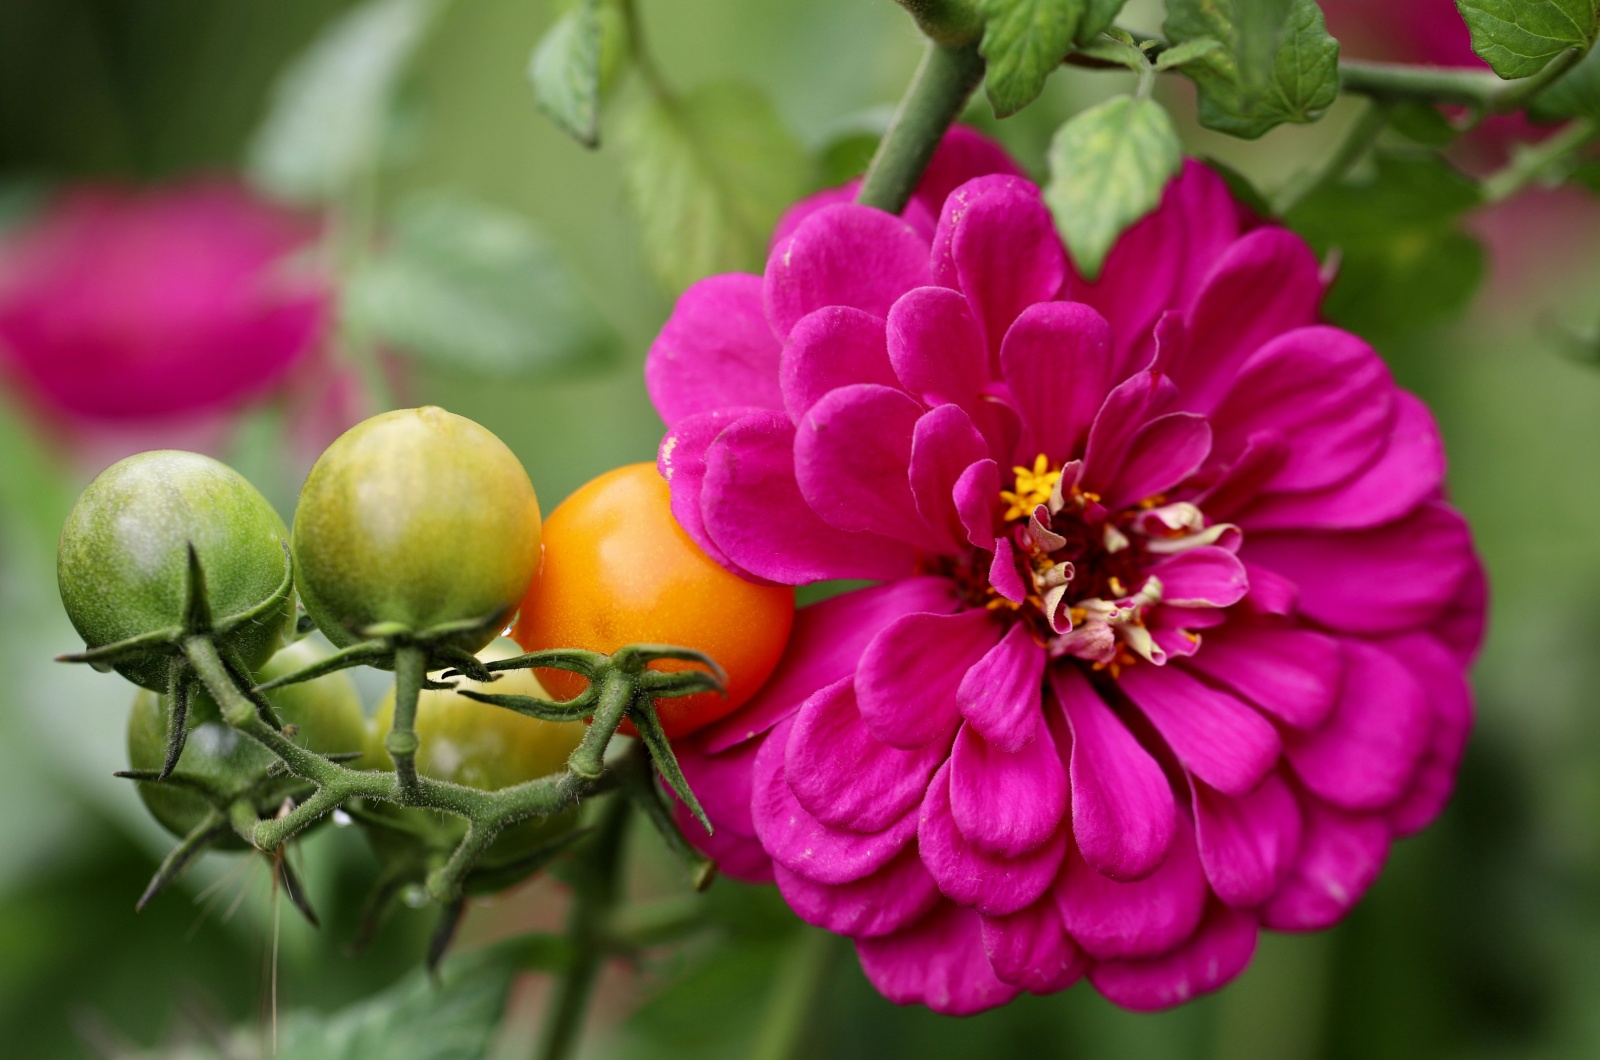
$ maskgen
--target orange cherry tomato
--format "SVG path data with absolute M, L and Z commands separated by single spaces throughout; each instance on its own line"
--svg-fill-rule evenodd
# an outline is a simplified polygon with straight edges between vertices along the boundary
M 652 464 L 642 463 L 615 469 L 587 483 L 553 511 L 544 526 L 544 562 L 523 603 L 511 636 L 527 651 L 565 647 L 610 652 L 630 643 L 670 644 L 696 649 L 713 657 L 730 675 L 727 698 L 709 692 L 656 701 L 665 733 L 672 738 L 698 730 L 748 702 L 768 678 L 783 652 L 794 619 L 793 589 L 755 584 L 723 568 L 688 537 L 671 513 L 669 487 Z M 539 670 L 539 679 L 552 694 L 564 699 L 582 692 L 585 679 L 564 671 Z M 651 665 L 663 670 L 699 668 L 697 664 L 660 660 Z

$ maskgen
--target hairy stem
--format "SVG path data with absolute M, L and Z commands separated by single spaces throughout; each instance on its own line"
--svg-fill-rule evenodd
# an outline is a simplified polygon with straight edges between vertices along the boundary
M 574 956 L 559 981 L 538 1055 L 543 1060 L 565 1060 L 575 1048 L 588 1007 L 589 999 L 606 957 L 610 923 L 622 889 L 622 855 L 631 809 L 630 801 L 621 797 L 613 797 L 606 806 L 601 820 L 580 862 L 584 877 L 575 891 L 568 923 L 567 937 Z
M 292 774 L 317 786 L 317 792 L 283 817 L 254 823 L 253 836 L 257 847 L 271 851 L 344 801 L 358 797 L 425 807 L 465 818 L 492 832 L 530 817 L 551 815 L 569 809 L 583 798 L 611 789 L 616 778 L 603 771 L 592 777 L 565 772 L 491 792 L 419 776 L 413 799 L 403 798 L 395 772 L 352 770 L 300 746 L 262 720 L 250 700 L 235 683 L 208 635 L 193 635 L 184 641 L 184 651 L 201 682 L 219 705 L 228 724 L 258 742 L 278 757 Z M 597 751 L 604 754 L 604 742 Z
M 413 802 L 420 800 L 420 787 L 415 758 L 419 743 L 414 729 L 416 712 L 422 684 L 426 677 L 427 654 L 425 649 L 411 644 L 396 648 L 394 660 L 396 700 L 392 726 L 385 740 L 386 749 L 393 761 L 402 801 Z
M 1486 70 L 1457 69 L 1382 62 L 1341 61 L 1338 66 L 1342 90 L 1384 100 L 1466 105 L 1484 114 L 1518 109 L 1568 71 L 1583 57 L 1583 53 L 1574 49 L 1557 56 L 1541 72 L 1527 78 L 1509 82 Z
M 1593 119 L 1586 118 L 1573 121 L 1546 140 L 1518 151 L 1510 163 L 1484 180 L 1482 186 L 1484 201 L 1493 203 L 1510 197 L 1541 177 L 1549 168 L 1600 136 L 1600 125 Z
M 1337 183 L 1371 148 L 1387 124 L 1395 104 L 1390 100 L 1372 99 L 1344 137 L 1332 156 L 1319 168 L 1305 172 L 1289 183 L 1275 205 L 1276 212 L 1281 216 L 1288 213 L 1294 206 L 1318 191 Z
M 896 214 L 903 210 L 946 130 L 951 126 L 982 77 L 984 64 L 975 44 L 949 47 L 932 41 L 873 158 L 858 193 L 857 202 Z

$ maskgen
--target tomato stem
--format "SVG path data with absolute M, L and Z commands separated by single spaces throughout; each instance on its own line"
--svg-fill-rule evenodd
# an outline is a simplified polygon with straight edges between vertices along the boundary
M 385 747 L 393 761 L 402 803 L 414 804 L 422 798 L 415 760 L 419 742 L 414 730 L 416 711 L 422 684 L 426 679 L 427 649 L 413 645 L 402 645 L 394 651 L 395 705 L 392 727 L 385 740 Z

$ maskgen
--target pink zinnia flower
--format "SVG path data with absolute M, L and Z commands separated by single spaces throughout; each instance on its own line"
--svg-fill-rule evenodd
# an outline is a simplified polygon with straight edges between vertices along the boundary
M 130 422 L 171 418 L 234 406 L 269 389 L 318 344 L 327 314 L 324 285 L 296 272 L 285 259 L 308 243 L 315 232 L 300 220 L 226 182 L 198 182 L 143 192 L 111 187 L 82 188 L 61 195 L 36 219 L 0 243 L 0 362 L 43 412 L 75 422 Z
M 659 454 L 680 523 L 728 567 L 777 583 L 866 578 L 878 583 L 803 609 L 781 669 L 750 705 L 678 747 L 685 770 L 718 829 L 703 845 L 734 877 L 775 882 L 802 919 L 854 938 L 866 974 L 889 999 L 964 1014 L 1087 979 L 1129 1009 L 1162 1009 L 1219 987 L 1246 967 L 1260 927 L 1301 932 L 1335 924 L 1376 878 L 1393 839 L 1424 827 L 1446 802 L 1471 721 L 1465 670 L 1483 629 L 1484 582 L 1464 520 L 1442 500 L 1443 450 L 1433 419 L 1360 338 L 1316 321 L 1325 281 L 1307 245 L 1282 227 L 1251 226 L 1212 171 L 1190 162 L 1154 212 L 1124 235 L 1093 285 L 1073 275 L 1040 194 L 991 143 L 955 130 L 902 218 L 849 202 L 848 189 L 801 203 L 782 221 L 764 276 L 714 275 L 686 291 L 649 354 L 647 384 L 670 429 Z

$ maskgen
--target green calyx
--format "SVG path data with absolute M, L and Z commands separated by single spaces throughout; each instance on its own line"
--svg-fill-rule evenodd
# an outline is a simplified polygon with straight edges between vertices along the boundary
M 227 725 L 214 698 L 201 687 L 188 689 L 183 711 L 187 734 L 179 758 L 167 769 L 173 700 L 142 689 L 135 698 L 129 718 L 127 740 L 131 776 L 157 775 L 158 780 L 138 783 L 140 797 L 157 821 L 180 839 L 190 833 L 209 812 L 245 798 L 264 816 L 271 816 L 285 797 L 303 791 L 305 783 L 285 775 L 277 758 L 259 744 Z M 268 698 L 285 731 L 292 732 L 295 742 L 321 754 L 358 755 L 364 750 L 365 730 L 359 694 L 346 674 L 331 674 L 311 682 L 277 689 Z M 257 676 L 268 679 L 316 663 L 325 654 L 308 642 L 299 642 L 278 653 Z M 231 831 L 218 841 L 218 849 L 249 849 L 249 841 Z

